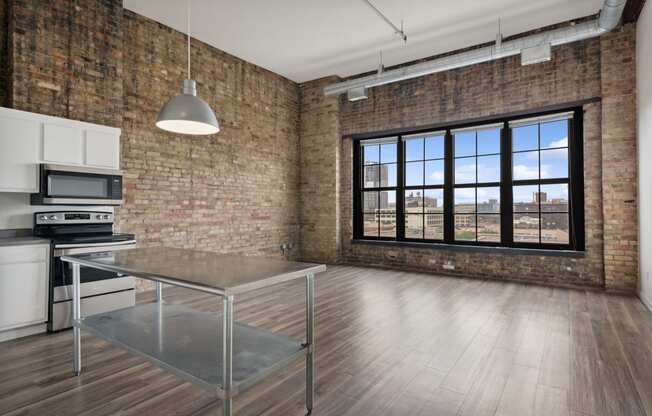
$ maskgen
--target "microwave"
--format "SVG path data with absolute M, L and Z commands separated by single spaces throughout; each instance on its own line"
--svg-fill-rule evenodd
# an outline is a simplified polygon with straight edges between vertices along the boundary
M 123 201 L 122 194 L 122 172 L 117 170 L 48 164 L 40 164 L 40 192 L 31 195 L 31 205 L 121 205 Z

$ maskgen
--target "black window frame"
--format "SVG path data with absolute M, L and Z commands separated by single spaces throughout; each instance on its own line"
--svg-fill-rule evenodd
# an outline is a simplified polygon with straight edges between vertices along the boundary
M 353 143 L 353 239 L 360 240 L 452 245 L 459 246 L 501 247 L 529 249 L 585 251 L 583 152 L 583 106 L 556 107 L 547 110 L 537 110 L 522 112 L 515 114 L 462 122 L 443 124 L 415 129 L 404 129 L 351 136 Z M 510 123 L 531 118 L 555 115 L 570 112 L 574 113 L 569 117 L 568 172 L 568 179 L 541 179 L 513 181 L 512 163 L 513 157 L 512 141 Z M 377 140 L 388 137 L 397 137 L 397 178 L 396 187 L 392 187 L 396 192 L 396 237 L 372 237 L 363 235 L 362 194 L 362 160 L 361 149 L 365 140 L 373 139 Z M 568 183 L 569 244 L 542 243 L 539 237 L 539 243 L 515 242 L 513 238 L 513 186 L 528 183 L 543 185 L 550 184 Z M 484 126 L 502 124 L 500 139 L 500 183 L 454 185 L 454 150 L 452 130 Z M 500 187 L 500 211 L 501 235 L 500 242 L 474 241 L 459 241 L 454 239 L 454 189 L 458 187 L 482 187 L 491 185 Z M 445 132 L 444 185 L 405 186 L 404 182 L 405 162 L 404 154 L 405 150 L 404 137 L 437 132 Z M 444 240 L 405 238 L 405 223 L 404 200 L 406 190 L 417 189 L 443 189 L 444 199 Z M 424 212 L 423 216 L 425 224 L 426 216 Z

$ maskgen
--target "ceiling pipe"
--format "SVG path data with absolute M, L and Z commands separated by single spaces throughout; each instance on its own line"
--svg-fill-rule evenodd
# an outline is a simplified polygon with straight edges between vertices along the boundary
M 548 44 L 556 46 L 596 37 L 612 30 L 617 27 L 621 19 L 626 0 L 605 0 L 599 18 L 590 21 L 531 35 L 502 43 L 499 47 L 492 45 L 429 61 L 387 71 L 326 86 L 324 90 L 324 95 L 338 95 L 355 89 L 360 90 L 388 84 L 485 62 L 521 54 L 521 50 Z

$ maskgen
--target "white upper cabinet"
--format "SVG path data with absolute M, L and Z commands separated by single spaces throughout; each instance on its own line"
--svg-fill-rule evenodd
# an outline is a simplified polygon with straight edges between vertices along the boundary
M 55 117 L 0 107 L 0 192 L 12 192 L 33 193 L 38 192 L 39 184 L 38 164 L 45 163 L 85 166 L 118 170 L 120 166 L 120 139 L 121 129 Z
M 38 191 L 38 168 L 37 161 L 39 157 L 39 149 L 41 141 L 41 124 L 37 121 L 30 118 L 10 116 L 0 112 L 0 191 L 32 193 Z
M 107 131 L 88 129 L 85 132 L 85 164 L 89 166 L 110 168 L 113 169 L 119 169 L 120 138 L 117 134 Z
M 76 126 L 72 125 L 64 125 L 45 122 L 43 128 L 43 161 L 49 163 L 72 165 L 83 165 L 83 131 Z

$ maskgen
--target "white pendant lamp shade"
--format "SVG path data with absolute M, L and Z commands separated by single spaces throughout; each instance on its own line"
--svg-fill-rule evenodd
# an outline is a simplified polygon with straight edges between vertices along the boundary
M 196 96 L 196 85 L 194 80 L 185 79 L 184 82 L 183 93 L 171 98 L 160 111 L 157 119 L 156 126 L 164 130 L 176 133 L 194 135 L 205 135 L 214 134 L 219 132 L 219 125 L 215 115 L 208 104 L 203 100 Z
M 182 134 L 195 135 L 205 135 L 214 134 L 219 132 L 219 125 L 214 113 L 208 104 L 203 100 L 197 96 L 196 83 L 190 76 L 190 1 L 188 0 L 187 21 L 187 78 L 183 82 L 183 87 L 182 94 L 171 98 L 159 112 L 156 123 L 157 127 L 170 132 Z

